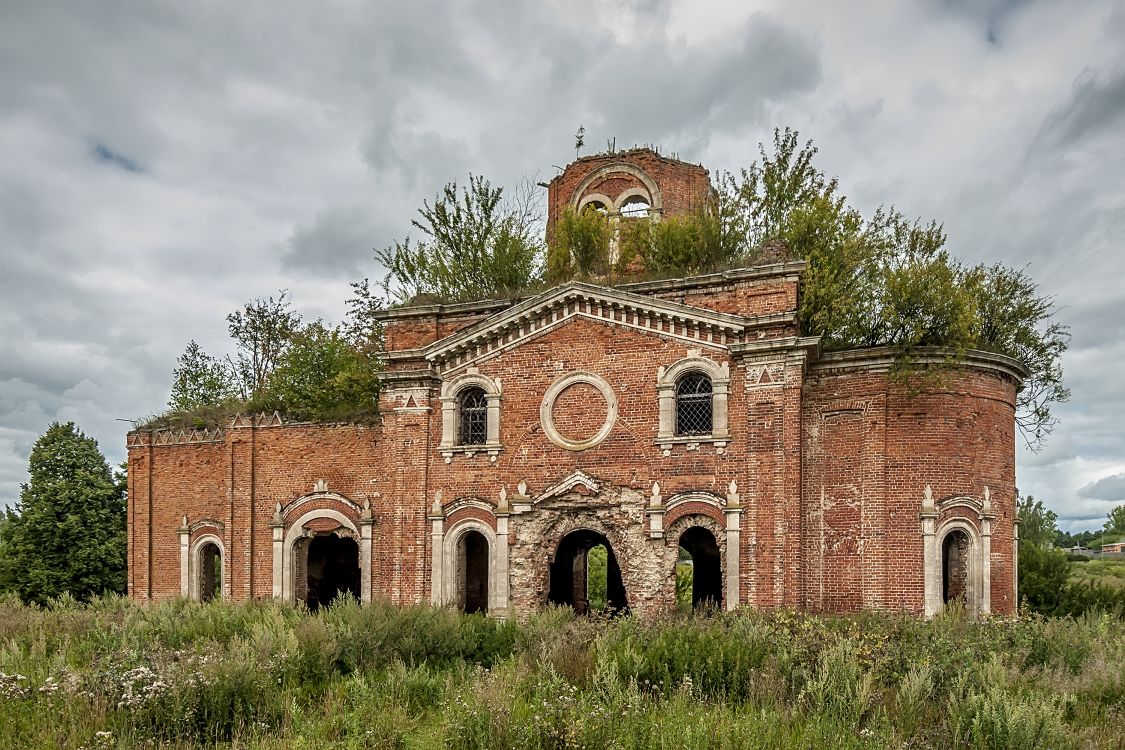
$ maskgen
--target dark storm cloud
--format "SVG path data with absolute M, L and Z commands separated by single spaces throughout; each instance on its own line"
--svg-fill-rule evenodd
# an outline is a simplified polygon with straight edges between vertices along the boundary
M 330 210 L 318 215 L 312 225 L 299 227 L 288 241 L 281 258 L 282 263 L 288 268 L 314 274 L 334 276 L 342 273 L 351 278 L 358 278 L 361 274 L 361 267 L 366 274 L 373 255 L 374 243 L 389 235 L 392 230 L 379 226 L 373 221 L 371 208 L 351 207 Z
M 1093 71 L 1085 71 L 1074 84 L 1068 101 L 1052 111 L 1045 119 L 1034 145 L 1049 148 L 1080 148 L 1098 136 L 1107 135 L 1116 141 L 1116 146 L 1121 147 L 1121 136 L 1125 126 L 1125 67 L 1106 74 L 1099 74 Z
M 1004 24 L 1012 14 L 1024 7 L 1036 2 L 1036 0 L 927 0 L 930 4 L 969 18 L 978 23 L 987 42 L 994 45 L 1000 43 Z
M 144 171 L 138 163 L 118 152 L 113 150 L 101 143 L 93 143 L 92 153 L 96 161 L 122 169 L 128 172 L 139 173 Z
M 1085 497 L 1116 502 L 1125 501 L 1125 473 L 1105 477 L 1089 484 L 1079 489 L 1078 494 Z

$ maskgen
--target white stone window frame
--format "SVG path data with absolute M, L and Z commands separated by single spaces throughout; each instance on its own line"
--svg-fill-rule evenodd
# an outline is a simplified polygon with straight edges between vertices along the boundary
M 545 435 L 554 445 L 573 452 L 580 452 L 596 446 L 606 439 L 612 431 L 616 423 L 618 414 L 618 401 L 613 389 L 605 379 L 595 373 L 583 371 L 576 371 L 563 376 L 554 382 L 543 396 L 540 408 L 540 421 Z M 602 425 L 595 434 L 585 440 L 573 440 L 563 435 L 556 427 L 553 414 L 553 409 L 558 396 L 571 386 L 580 383 L 584 383 L 592 386 L 600 392 L 606 404 L 606 416 Z
M 357 543 L 360 569 L 360 577 L 361 603 L 369 603 L 371 598 L 371 573 L 372 551 L 371 523 L 356 524 L 342 512 L 332 509 L 316 509 L 306 512 L 290 525 L 283 538 L 280 533 L 280 526 L 276 530 L 274 540 L 274 596 L 295 604 L 296 560 L 295 548 L 298 541 L 310 535 L 304 527 L 311 521 L 322 518 L 328 518 L 338 522 L 340 526 L 350 531 Z
M 659 369 L 657 375 L 657 392 L 659 412 L 659 426 L 655 443 L 663 448 L 665 457 L 670 455 L 672 446 L 685 445 L 689 449 L 696 449 L 702 444 L 713 444 L 717 453 L 722 454 L 731 440 L 728 410 L 730 386 L 729 363 L 720 363 L 700 355 L 691 355 L 680 360 L 668 367 Z M 712 389 L 712 430 L 708 435 L 676 435 L 676 389 L 678 381 L 683 377 L 694 373 L 703 374 L 710 378 Z
M 441 389 L 440 398 L 442 417 L 442 434 L 439 450 L 446 463 L 451 463 L 453 456 L 459 452 L 469 457 L 479 453 L 485 453 L 493 463 L 503 448 L 500 438 L 500 428 L 502 389 L 500 378 L 492 379 L 478 372 L 467 372 L 443 383 Z M 476 445 L 462 445 L 458 443 L 459 429 L 459 414 L 458 403 L 461 392 L 470 387 L 479 387 L 484 391 L 486 398 L 486 440 L 484 444 Z
M 202 567 L 200 563 L 200 554 L 204 545 L 215 544 L 219 551 L 220 570 L 218 591 L 220 600 L 229 600 L 227 557 L 225 547 L 220 537 L 211 532 L 200 536 L 190 543 L 186 542 L 189 535 L 184 535 L 184 540 L 181 544 L 181 597 L 201 602 Z

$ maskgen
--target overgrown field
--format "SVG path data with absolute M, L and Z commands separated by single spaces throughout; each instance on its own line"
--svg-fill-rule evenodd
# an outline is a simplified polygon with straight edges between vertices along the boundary
M 1084 584 L 1091 584 L 1107 586 L 1119 589 L 1125 588 L 1125 558 L 1105 558 L 1103 559 L 1079 561 L 1070 563 L 1070 576 L 1073 581 Z
M 928 622 L 881 613 L 830 619 L 784 612 L 753 612 L 655 621 L 576 619 L 566 610 L 547 611 L 521 624 L 431 608 L 345 603 L 311 614 L 273 603 L 234 604 L 174 602 L 148 607 L 113 598 L 85 606 L 65 602 L 46 610 L 0 601 L 0 748 L 221 747 L 254 748 L 540 748 L 977 747 L 1000 748 L 1122 747 L 1125 722 L 1125 626 L 1119 618 L 1089 615 L 1077 620 L 1007 619 L 974 624 L 955 612 Z

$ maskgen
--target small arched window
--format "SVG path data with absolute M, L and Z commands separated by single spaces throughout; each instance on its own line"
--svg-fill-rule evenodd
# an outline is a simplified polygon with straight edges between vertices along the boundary
M 651 205 L 645 197 L 637 195 L 629 198 L 621 205 L 620 214 L 623 218 L 644 218 L 649 216 L 651 209 Z
M 713 418 L 712 397 L 712 381 L 706 374 L 692 372 L 681 377 L 676 384 L 676 427 L 675 432 L 676 436 L 707 435 L 712 433 Z
M 462 445 L 484 445 L 487 441 L 487 398 L 484 390 L 479 387 L 469 387 L 461 391 L 458 400 L 458 442 Z

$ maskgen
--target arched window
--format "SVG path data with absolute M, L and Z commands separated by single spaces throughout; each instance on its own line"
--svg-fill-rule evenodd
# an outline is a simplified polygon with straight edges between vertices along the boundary
M 620 206 L 620 215 L 624 218 L 644 218 L 649 216 L 651 209 L 651 204 L 642 196 L 637 195 L 629 198 Z
M 657 385 L 659 423 L 656 444 L 661 446 L 665 456 L 670 456 L 674 445 L 681 444 L 696 448 L 703 443 L 712 444 L 718 454 L 724 453 L 731 438 L 728 426 L 728 399 L 730 382 L 729 365 L 725 362 L 719 362 L 700 355 L 699 351 L 689 350 L 688 356 L 667 367 L 659 367 L 657 371 Z
M 458 442 L 462 445 L 484 445 L 487 441 L 487 398 L 484 390 L 479 387 L 470 387 L 462 390 L 458 399 Z
M 676 427 L 675 432 L 676 436 L 707 435 L 712 433 L 713 418 L 712 397 L 712 381 L 707 375 L 696 372 L 690 372 L 679 379 L 676 384 Z

